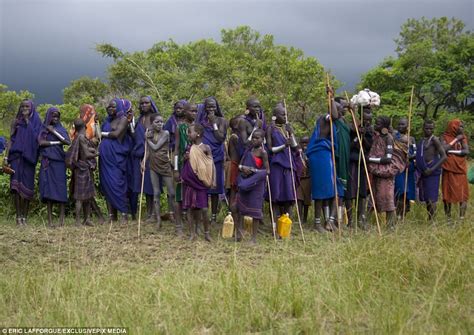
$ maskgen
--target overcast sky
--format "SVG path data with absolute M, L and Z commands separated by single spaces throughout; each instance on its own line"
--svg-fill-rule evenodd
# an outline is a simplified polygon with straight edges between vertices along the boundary
M 69 85 L 70 81 L 84 75 L 106 78 L 106 67 L 111 61 L 103 58 L 93 50 L 96 43 L 108 42 L 126 51 L 146 50 L 159 41 L 170 39 L 183 43 L 205 38 L 220 40 L 220 29 L 248 25 L 261 33 L 274 35 L 276 43 L 300 48 L 309 56 L 315 57 L 351 90 L 359 80 L 361 74 L 375 66 L 387 56 L 394 54 L 395 45 L 393 40 L 398 34 L 401 25 L 409 18 L 449 16 L 462 19 L 471 31 L 474 27 L 473 0 L 317 0 L 311 1 L 289 0 L 284 1 L 232 0 L 210 1 L 181 1 L 45 0 L 0 0 L 0 81 L 14 90 L 27 89 L 36 94 L 36 102 L 62 103 L 62 89 Z

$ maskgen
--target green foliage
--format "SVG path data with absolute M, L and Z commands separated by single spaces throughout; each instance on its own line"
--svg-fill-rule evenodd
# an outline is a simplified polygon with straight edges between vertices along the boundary
M 108 85 L 104 83 L 98 78 L 82 77 L 78 79 L 73 81 L 72 81 L 70 85 L 63 90 L 64 103 L 68 103 L 77 106 L 79 106 L 86 103 L 91 104 L 95 104 L 99 103 L 104 96 L 106 96 L 108 92 Z
M 153 96 L 165 116 L 169 116 L 174 102 L 183 98 L 200 103 L 206 96 L 216 96 L 228 118 L 243 112 L 245 108 L 245 101 L 252 96 L 257 96 L 266 110 L 271 110 L 277 102 L 286 100 L 291 121 L 298 124 L 300 129 L 307 131 L 312 128 L 315 117 L 325 109 L 325 94 L 324 69 L 314 57 L 305 57 L 302 51 L 294 48 L 274 45 L 272 35 L 262 35 L 246 26 L 242 26 L 235 29 L 222 30 L 222 42 L 218 43 L 212 40 L 201 40 L 178 46 L 173 40 L 158 42 L 150 50 L 131 53 L 123 52 L 109 44 L 100 44 L 95 48 L 104 56 L 113 58 L 115 62 L 108 68 L 111 91 L 122 96 L 138 97 L 145 94 Z M 337 87 L 338 82 L 332 84 Z
M 409 19 L 401 28 L 400 37 L 396 39 L 398 58 L 391 57 L 384 60 L 380 65 L 363 75 L 358 88 L 368 87 L 381 94 L 384 111 L 391 110 L 391 115 L 406 116 L 408 111 L 409 98 L 412 85 L 414 89 L 414 114 L 422 119 L 431 118 L 437 119 L 442 111 L 455 112 L 474 112 L 473 96 L 474 88 L 474 73 L 472 67 L 474 56 L 474 35 L 469 31 L 464 31 L 464 23 L 459 20 L 442 17 L 429 20 L 423 18 L 419 20 Z
M 0 83 L 0 117 L 1 121 L 0 126 L 0 136 L 9 136 L 11 123 L 16 115 L 18 111 L 19 106 L 22 100 L 27 99 L 33 99 L 34 95 L 27 91 L 21 91 L 18 93 L 14 91 L 8 90 L 7 86 Z

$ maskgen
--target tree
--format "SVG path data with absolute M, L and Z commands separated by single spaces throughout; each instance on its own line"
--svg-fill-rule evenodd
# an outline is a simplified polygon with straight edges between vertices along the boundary
M 391 57 L 384 60 L 380 65 L 363 75 L 359 88 L 367 87 L 382 93 L 382 101 L 385 111 L 390 110 L 393 115 L 406 115 L 411 87 L 415 87 L 415 106 L 418 113 L 423 119 L 430 118 L 438 118 L 440 112 L 462 112 L 473 111 L 474 76 L 472 68 L 474 57 L 474 35 L 469 31 L 465 31 L 463 22 L 454 18 L 450 19 L 443 17 L 429 20 L 423 17 L 419 20 L 409 19 L 401 28 L 399 38 L 395 39 L 398 58 Z
M 77 105 L 78 106 L 85 103 L 94 104 L 98 103 L 109 91 L 107 84 L 103 83 L 99 78 L 92 78 L 85 76 L 73 81 L 72 81 L 70 85 L 63 90 L 64 103 L 69 104 Z
M 210 40 L 202 40 L 180 45 L 171 40 L 159 42 L 146 51 L 130 53 L 124 52 L 109 44 L 100 44 L 95 48 L 105 57 L 111 57 L 116 62 L 108 68 L 108 74 L 111 92 L 123 96 L 138 98 L 142 94 L 153 95 L 161 111 L 168 116 L 174 102 L 183 98 L 200 103 L 206 96 L 215 96 L 224 108 L 228 117 L 242 113 L 245 108 L 245 101 L 251 96 L 257 96 L 266 108 L 272 108 L 277 102 L 286 100 L 288 107 L 290 120 L 299 124 L 300 128 L 306 130 L 312 127 L 315 116 L 325 110 L 325 96 L 324 69 L 315 58 L 305 56 L 302 51 L 295 48 L 275 45 L 271 35 L 262 35 L 246 26 L 242 26 L 235 29 L 221 30 L 221 43 Z M 333 82 L 335 88 L 339 83 Z
M 8 90 L 7 86 L 0 83 L 0 117 L 2 121 L 0 132 L 1 135 L 6 136 L 10 136 L 10 127 L 11 123 L 16 115 L 18 111 L 19 106 L 22 100 L 27 99 L 33 99 L 34 95 L 27 91 L 21 91 L 18 93 L 14 91 Z

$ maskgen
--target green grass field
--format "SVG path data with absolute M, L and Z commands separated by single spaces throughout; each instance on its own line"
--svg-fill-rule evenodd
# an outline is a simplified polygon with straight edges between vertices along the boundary
M 152 224 L 143 225 L 141 240 L 137 238 L 137 223 L 122 226 L 118 224 L 89 227 L 74 227 L 70 218 L 65 228 L 46 228 L 40 218 L 27 227 L 17 227 L 12 220 L 0 222 L 0 326 L 127 326 L 131 334 L 211 334 L 268 333 L 283 334 L 305 333 L 438 334 L 466 334 L 474 332 L 473 241 L 472 213 L 464 222 L 446 223 L 440 205 L 437 225 L 429 225 L 424 221 L 425 213 L 423 207 L 415 206 L 406 223 L 393 232 L 384 229 L 380 238 L 374 229 L 367 233 L 344 230 L 342 234 L 319 235 L 305 226 L 306 242 L 303 246 L 297 225 L 293 226 L 292 238 L 274 243 L 267 227 L 257 246 L 221 240 L 218 236 L 218 227 L 214 227 L 212 243 L 188 241 L 174 236 L 171 224 L 167 222 L 159 233 Z

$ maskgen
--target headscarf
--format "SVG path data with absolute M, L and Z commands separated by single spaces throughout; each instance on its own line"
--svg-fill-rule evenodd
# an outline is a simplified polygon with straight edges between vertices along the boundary
M 113 101 L 115 101 L 116 105 L 116 113 L 115 117 L 109 116 L 107 117 L 107 121 L 110 122 L 115 118 L 120 118 L 126 116 L 126 114 L 124 100 L 119 98 L 114 98 Z
M 453 154 L 448 154 L 448 157 L 442 166 L 443 169 L 454 173 L 458 173 L 463 174 L 467 173 L 467 161 L 465 157 L 460 156 Z M 454 119 L 449 121 L 443 136 L 444 141 L 448 144 L 453 141 L 456 137 L 460 126 L 462 122 L 460 119 Z M 467 144 L 467 140 L 465 134 L 463 139 L 455 144 L 458 148 L 454 150 L 461 150 L 461 142 Z
M 132 104 L 130 100 L 126 99 L 122 99 L 123 104 L 124 108 L 125 114 L 129 114 L 128 113 L 132 107 Z
M 9 155 L 9 160 L 11 160 L 13 154 L 21 154 L 29 163 L 36 164 L 38 157 L 38 144 L 37 140 L 41 127 L 41 121 L 34 104 L 31 100 L 25 100 L 30 106 L 30 110 L 28 123 L 24 121 L 21 111 L 21 103 L 18 111 L 13 126 L 11 134 L 11 145 Z
M 206 98 L 202 104 L 198 104 L 198 110 L 196 118 L 196 123 L 198 123 L 204 126 L 206 126 L 208 123 L 207 115 L 206 110 L 206 100 L 211 99 L 215 101 L 216 105 L 216 111 L 215 115 L 219 117 L 223 117 L 223 115 L 219 104 L 216 98 L 212 96 Z
M 60 116 L 60 112 L 58 108 L 53 106 L 53 107 L 48 108 L 48 109 L 45 116 L 42 129 L 40 130 L 39 139 L 46 139 L 48 132 L 47 128 L 51 123 L 53 117 L 53 113 L 57 112 Z M 63 128 L 62 123 L 61 125 L 60 120 L 55 126 L 55 128 Z
M 178 101 L 173 105 L 173 112 L 172 114 L 165 124 L 163 128 L 163 129 L 168 131 L 171 133 L 169 134 L 174 134 L 176 130 L 177 124 L 176 110 L 176 106 L 179 104 L 181 104 L 183 105 L 187 103 L 187 100 L 182 99 Z
M 152 113 L 158 113 L 158 114 L 160 113 L 158 108 L 155 102 L 154 101 L 151 96 L 144 96 L 150 100 L 152 111 Z M 141 114 L 141 111 L 140 112 Z
M 89 140 L 95 137 L 95 125 L 96 111 L 93 105 L 88 104 L 84 104 L 79 107 L 80 113 L 79 117 L 83 120 L 86 127 L 86 136 Z M 73 125 L 69 133 L 72 142 L 77 136 L 77 134 Z

